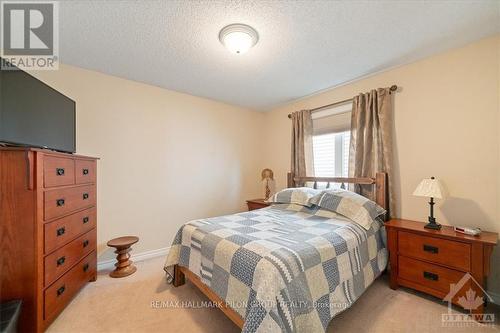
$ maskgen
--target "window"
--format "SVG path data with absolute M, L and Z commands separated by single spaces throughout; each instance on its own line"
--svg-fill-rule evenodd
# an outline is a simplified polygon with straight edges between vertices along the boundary
M 345 131 L 341 132 L 313 135 L 313 144 L 314 166 L 315 176 L 322 177 L 348 177 L 349 150 L 350 138 L 350 131 Z
M 323 110 L 321 110 L 312 114 L 313 122 L 313 148 L 314 168 L 315 176 L 322 177 L 348 177 L 349 152 L 350 140 L 350 125 L 351 119 L 352 103 L 345 103 Z

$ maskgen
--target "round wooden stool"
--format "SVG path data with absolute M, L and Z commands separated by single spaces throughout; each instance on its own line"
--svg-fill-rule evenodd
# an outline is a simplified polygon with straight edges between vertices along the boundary
M 131 246 L 139 241 L 139 238 L 135 236 L 126 236 L 122 237 L 116 238 L 107 242 L 108 246 L 116 248 L 117 259 L 118 263 L 115 263 L 116 268 L 109 275 L 114 278 L 119 278 L 127 276 L 133 274 L 137 269 L 132 263 L 130 259 L 129 261 L 130 256 Z

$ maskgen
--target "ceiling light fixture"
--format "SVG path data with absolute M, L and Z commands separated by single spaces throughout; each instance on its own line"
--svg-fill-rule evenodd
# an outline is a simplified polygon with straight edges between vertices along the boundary
M 247 25 L 243 24 L 230 24 L 222 29 L 219 34 L 219 39 L 222 44 L 231 52 L 237 54 L 241 54 L 245 53 L 258 42 L 259 37 L 257 31 L 251 27 Z

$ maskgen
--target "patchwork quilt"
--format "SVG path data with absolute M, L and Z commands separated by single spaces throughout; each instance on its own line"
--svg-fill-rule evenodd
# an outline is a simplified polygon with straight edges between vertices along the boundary
M 168 282 L 172 281 L 174 264 L 188 268 L 244 319 L 243 332 L 324 332 L 333 317 L 353 304 L 386 267 L 388 255 L 385 244 L 385 232 L 382 220 L 376 220 L 368 230 L 342 216 L 322 210 L 315 206 L 311 208 L 292 204 L 288 205 L 274 205 L 267 208 L 232 215 L 196 220 L 185 224 L 178 232 L 174 240 L 165 265 Z

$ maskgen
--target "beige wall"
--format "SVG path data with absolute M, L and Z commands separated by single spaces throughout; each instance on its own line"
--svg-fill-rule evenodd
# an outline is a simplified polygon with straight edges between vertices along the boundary
M 245 199 L 260 196 L 259 170 L 261 114 L 210 100 L 179 93 L 82 69 L 62 65 L 59 71 L 50 71 L 34 73 L 39 78 L 76 101 L 77 105 L 77 152 L 101 158 L 98 165 L 98 227 L 99 261 L 113 257 L 104 243 L 112 237 L 129 234 L 139 236 L 141 240 L 134 248 L 135 253 L 157 249 L 169 246 L 179 227 L 188 220 L 236 212 L 245 210 Z
M 265 118 L 266 140 L 265 166 L 274 170 L 277 177 L 277 188 L 284 187 L 290 162 L 290 122 L 286 115 L 293 111 L 320 106 L 336 101 L 345 99 L 377 87 L 385 87 L 396 83 L 401 89 L 395 96 L 395 182 L 398 216 L 425 221 L 428 214 L 427 199 L 412 196 L 412 192 L 422 178 L 432 176 L 442 179 L 449 192 L 449 198 L 438 202 L 436 212 L 437 219 L 440 223 L 481 227 L 485 230 L 500 231 L 500 185 L 499 156 L 500 150 L 499 131 L 500 127 L 499 114 L 500 99 L 499 94 L 499 51 L 500 37 L 497 36 L 442 54 L 369 77 L 295 102 L 267 113 Z M 500 247 L 495 250 L 493 261 L 494 274 L 490 280 L 494 291 L 500 294 Z

